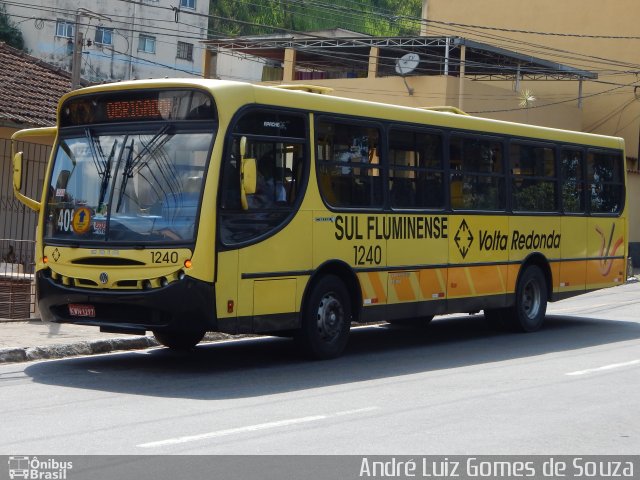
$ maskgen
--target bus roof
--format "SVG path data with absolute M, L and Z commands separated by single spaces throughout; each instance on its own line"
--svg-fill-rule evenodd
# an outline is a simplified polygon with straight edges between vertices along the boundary
M 70 97 L 108 91 L 117 91 L 135 89 L 179 88 L 197 88 L 209 91 L 217 102 L 233 102 L 240 106 L 244 104 L 258 104 L 280 106 L 338 115 L 353 115 L 375 119 L 381 119 L 427 126 L 496 134 L 505 134 L 513 136 L 613 148 L 624 149 L 624 142 L 623 138 L 510 122 L 463 114 L 456 107 L 412 107 L 333 96 L 326 87 L 310 88 L 314 86 L 304 85 L 299 88 L 283 88 L 276 86 L 258 85 L 244 82 L 209 79 L 166 78 L 162 79 L 136 80 L 96 85 L 69 92 L 60 99 L 59 106 Z

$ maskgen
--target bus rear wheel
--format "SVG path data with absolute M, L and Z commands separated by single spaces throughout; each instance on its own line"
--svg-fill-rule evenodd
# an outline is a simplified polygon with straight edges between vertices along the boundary
M 512 308 L 511 321 L 514 328 L 519 331 L 526 332 L 532 332 L 536 331 L 541 327 L 545 317 L 547 304 L 547 287 L 545 277 L 540 267 L 534 265 L 530 265 L 523 271 L 517 284 L 516 293 L 515 304 Z
M 183 332 L 173 331 L 152 331 L 155 338 L 160 344 L 173 350 L 189 350 L 196 346 L 201 341 L 204 336 L 205 332 L 195 331 L 187 331 Z
M 515 294 L 515 302 L 513 306 L 505 308 L 484 309 L 485 322 L 492 328 L 500 330 L 504 329 L 522 332 L 533 332 L 539 330 L 543 323 L 545 317 L 548 297 L 545 277 L 539 266 L 529 265 L 522 273 L 518 281 Z
M 313 285 L 302 312 L 302 325 L 297 337 L 298 343 L 308 355 L 315 359 L 328 359 L 338 357 L 343 351 L 346 346 L 349 334 L 352 315 L 352 310 L 350 297 L 344 283 L 336 275 L 326 275 Z

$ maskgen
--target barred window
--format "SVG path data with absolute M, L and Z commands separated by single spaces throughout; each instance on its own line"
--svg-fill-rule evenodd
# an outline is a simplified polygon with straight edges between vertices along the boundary
M 192 61 L 193 59 L 193 44 L 185 42 L 177 41 L 177 53 L 176 58 L 181 59 Z

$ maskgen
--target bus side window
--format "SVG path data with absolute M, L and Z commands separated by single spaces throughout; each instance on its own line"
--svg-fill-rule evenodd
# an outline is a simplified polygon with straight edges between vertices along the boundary
M 381 166 L 377 151 L 380 137 L 379 129 L 374 126 L 355 125 L 350 123 L 327 121 L 320 121 L 317 126 L 317 142 L 318 146 L 317 167 L 321 195 L 327 204 L 338 207 L 381 207 L 383 203 Z

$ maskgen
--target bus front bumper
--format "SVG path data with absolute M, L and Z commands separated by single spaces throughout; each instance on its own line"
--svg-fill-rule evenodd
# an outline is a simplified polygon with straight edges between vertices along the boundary
M 36 285 L 38 297 L 38 304 L 43 321 L 97 326 L 106 331 L 112 330 L 127 333 L 143 333 L 150 330 L 203 331 L 217 331 L 217 322 L 215 312 L 215 297 L 213 285 L 188 277 L 171 283 L 164 287 L 142 290 L 107 290 L 78 288 L 65 285 L 56 282 L 39 271 L 36 275 Z

